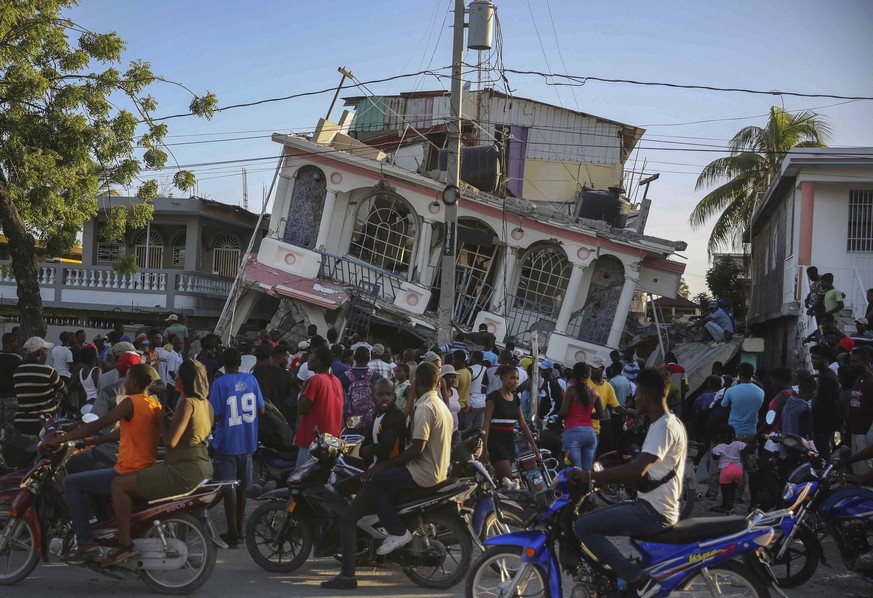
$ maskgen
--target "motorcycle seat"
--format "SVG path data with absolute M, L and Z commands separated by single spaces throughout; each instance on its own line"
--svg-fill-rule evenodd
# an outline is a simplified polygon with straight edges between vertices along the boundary
M 694 518 L 681 521 L 662 531 L 650 535 L 636 536 L 635 539 L 649 542 L 667 544 L 683 544 L 712 539 L 742 531 L 749 527 L 750 521 L 744 517 L 737 516 L 729 517 L 716 517 Z
M 458 481 L 453 478 L 449 478 L 433 487 L 400 490 L 389 493 L 389 498 L 391 503 L 397 505 L 413 502 L 418 500 L 435 496 L 442 489 L 454 484 Z

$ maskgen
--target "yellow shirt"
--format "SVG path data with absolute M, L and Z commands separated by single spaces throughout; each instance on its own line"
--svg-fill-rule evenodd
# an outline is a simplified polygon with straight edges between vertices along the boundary
M 588 387 L 595 390 L 598 394 L 600 398 L 600 403 L 604 410 L 609 407 L 615 408 L 620 406 L 612 386 L 609 382 L 604 379 L 600 384 L 594 383 L 590 377 L 586 383 Z M 595 432 L 598 436 L 600 432 L 600 419 L 592 419 L 592 424 Z
M 456 386 L 458 393 L 460 406 L 463 408 L 467 406 L 469 402 L 471 390 L 472 375 L 469 369 L 465 368 L 457 371 L 458 378 Z

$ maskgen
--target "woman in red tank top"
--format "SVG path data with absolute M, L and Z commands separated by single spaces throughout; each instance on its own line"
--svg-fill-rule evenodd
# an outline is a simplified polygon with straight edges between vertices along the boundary
M 581 362 L 575 364 L 572 371 L 572 376 L 563 401 L 560 413 L 564 418 L 564 430 L 562 438 L 563 450 L 570 454 L 573 465 L 587 471 L 592 469 L 597 446 L 597 437 L 592 424 L 592 419 L 601 419 L 603 412 L 603 407 L 596 390 L 588 387 L 587 382 L 590 375 L 590 367 L 586 364 Z

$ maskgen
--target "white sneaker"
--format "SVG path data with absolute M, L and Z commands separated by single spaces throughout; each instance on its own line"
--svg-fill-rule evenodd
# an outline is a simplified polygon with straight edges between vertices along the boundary
M 395 550 L 409 543 L 413 540 L 412 534 L 407 530 L 403 536 L 388 535 L 381 545 L 376 550 L 377 554 L 383 556 L 389 554 Z

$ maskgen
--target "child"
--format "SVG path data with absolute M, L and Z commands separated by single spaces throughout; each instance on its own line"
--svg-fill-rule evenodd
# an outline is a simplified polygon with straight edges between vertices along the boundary
M 738 484 L 743 480 L 743 470 L 741 462 L 741 452 L 747 447 L 746 443 L 735 440 L 735 429 L 731 426 L 727 425 L 720 429 L 719 438 L 720 443 L 712 449 L 712 455 L 718 458 L 719 474 L 719 481 L 721 486 L 722 500 L 722 505 L 714 506 L 711 511 L 728 514 L 732 514 L 735 494 Z
M 402 412 L 404 412 L 407 400 L 407 390 L 410 386 L 409 374 L 410 372 L 409 365 L 402 362 L 397 364 L 395 371 L 396 382 L 395 387 L 396 407 Z

